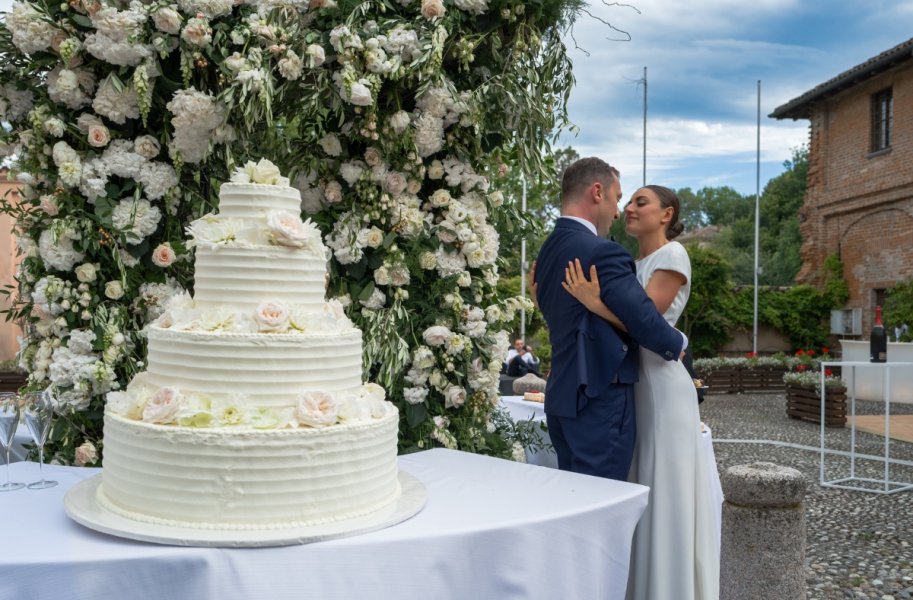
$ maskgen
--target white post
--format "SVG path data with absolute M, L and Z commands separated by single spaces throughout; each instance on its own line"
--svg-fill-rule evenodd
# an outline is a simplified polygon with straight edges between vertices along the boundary
M 757 81 L 757 143 L 756 166 L 756 187 L 755 220 L 754 239 L 755 243 L 754 252 L 754 290 L 753 313 L 753 352 L 757 354 L 758 348 L 758 304 L 759 266 L 759 240 L 760 218 L 760 141 L 761 107 L 761 80 Z
M 526 253 L 526 241 L 525 237 L 521 241 L 521 298 L 525 300 L 526 296 L 527 278 L 527 273 L 528 267 Z M 521 173 L 522 191 L 521 209 L 524 214 L 527 209 L 527 183 L 525 173 Z M 520 317 L 520 338 L 525 341 L 526 337 L 525 331 L 526 325 L 526 314 L 525 307 L 521 304 Z

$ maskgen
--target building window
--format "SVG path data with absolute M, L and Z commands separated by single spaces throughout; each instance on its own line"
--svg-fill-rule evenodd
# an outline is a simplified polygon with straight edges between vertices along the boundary
M 888 88 L 877 93 L 872 96 L 872 115 L 871 124 L 872 138 L 871 151 L 876 152 L 887 149 L 891 147 L 891 141 L 893 125 L 893 102 L 892 89 Z
M 886 300 L 886 289 L 873 289 L 873 295 L 874 305 L 884 307 Z

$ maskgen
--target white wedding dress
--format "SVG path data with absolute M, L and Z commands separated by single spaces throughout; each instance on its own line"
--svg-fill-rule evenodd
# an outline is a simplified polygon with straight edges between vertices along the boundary
M 649 504 L 635 531 L 627 595 L 628 600 L 717 600 L 719 595 L 719 534 L 713 490 L 718 483 L 718 473 L 710 468 L 703 454 L 697 396 L 692 379 L 681 362 L 664 360 L 656 354 L 641 347 L 639 381 L 635 387 L 636 425 L 636 445 L 629 480 L 650 487 Z M 636 263 L 638 280 L 645 287 L 656 269 L 682 273 L 689 280 L 680 290 L 664 317 L 673 327 L 681 315 L 690 295 L 691 271 L 687 250 L 677 242 L 670 242 Z

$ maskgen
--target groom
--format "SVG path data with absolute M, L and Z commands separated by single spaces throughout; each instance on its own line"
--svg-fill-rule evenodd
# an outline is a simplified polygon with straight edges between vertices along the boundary
M 551 372 L 546 385 L 545 408 L 550 436 L 556 451 L 560 469 L 626 481 L 634 450 L 635 424 L 633 384 L 637 381 L 639 344 L 668 360 L 677 359 L 687 345 L 687 338 L 666 323 L 636 278 L 634 260 L 622 246 L 605 238 L 613 221 L 619 217 L 618 203 L 622 195 L 618 171 L 598 158 L 583 158 L 570 165 L 563 174 L 561 216 L 538 254 L 535 269 L 536 297 L 549 329 L 552 348 Z M 592 264 L 597 266 L 602 300 L 626 326 L 628 333 L 621 332 L 587 309 L 562 288 L 566 266 L 578 257 L 586 274 Z

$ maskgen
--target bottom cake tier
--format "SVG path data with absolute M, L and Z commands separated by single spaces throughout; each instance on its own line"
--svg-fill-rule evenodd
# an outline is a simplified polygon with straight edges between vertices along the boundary
M 104 469 L 96 500 L 106 509 L 139 521 L 187 527 L 218 529 L 269 529 L 308 526 L 362 516 L 394 504 L 401 494 L 397 471 L 398 410 L 390 403 L 385 416 L 367 423 L 341 424 L 323 428 L 257 430 L 232 428 L 204 429 L 157 425 L 130 420 L 108 412 L 105 417 L 104 440 Z

